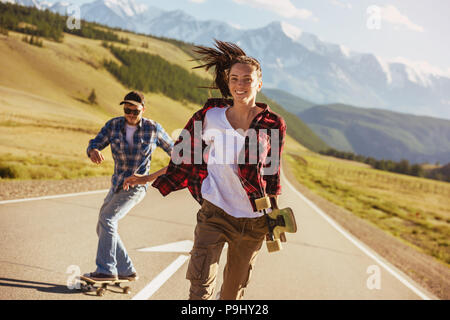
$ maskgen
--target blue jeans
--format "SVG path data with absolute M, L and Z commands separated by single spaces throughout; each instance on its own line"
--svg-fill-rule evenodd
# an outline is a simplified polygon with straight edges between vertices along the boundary
M 121 189 L 117 193 L 111 189 L 105 199 L 100 211 L 97 227 L 97 233 L 99 238 L 96 261 L 97 268 L 96 272 L 111 275 L 122 275 L 126 276 L 136 272 L 129 256 L 118 234 L 118 221 L 124 217 L 131 209 L 143 199 L 146 193 L 146 186 L 138 186 L 134 187 L 130 187 L 128 191 Z

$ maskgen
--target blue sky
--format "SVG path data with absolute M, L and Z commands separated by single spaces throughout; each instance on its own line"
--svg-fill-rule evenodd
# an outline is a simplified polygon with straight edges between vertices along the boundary
M 448 17 L 450 6 L 449 0 L 344 0 L 165 0 L 133 0 L 137 3 L 145 4 L 167 10 L 180 9 L 200 20 L 219 20 L 244 29 L 263 27 L 273 21 L 283 21 L 302 31 L 316 34 L 321 40 L 343 45 L 352 51 L 372 53 L 382 58 L 390 61 L 394 60 L 412 64 L 426 70 L 437 70 L 450 76 L 450 41 L 448 41 L 450 29 L 450 21 Z M 95 0 L 69 0 L 69 2 L 81 4 Z

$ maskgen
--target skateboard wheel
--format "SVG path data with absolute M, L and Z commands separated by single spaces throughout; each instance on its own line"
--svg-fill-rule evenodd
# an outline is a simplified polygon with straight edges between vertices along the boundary
M 98 288 L 96 292 L 97 296 L 104 296 L 106 290 L 103 288 Z
M 80 284 L 80 290 L 83 292 L 90 292 L 95 291 L 95 289 L 92 285 L 88 284 Z
M 124 287 L 123 289 L 123 293 L 126 294 L 130 294 L 131 292 L 131 288 L 127 286 L 128 287 Z

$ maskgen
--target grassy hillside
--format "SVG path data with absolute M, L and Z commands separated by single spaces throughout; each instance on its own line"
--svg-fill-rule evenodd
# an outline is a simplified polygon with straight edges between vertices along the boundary
M 93 40 L 65 34 L 64 41 L 59 43 L 43 39 L 44 47 L 39 48 L 21 41 L 21 34 L 10 31 L 8 36 L 1 35 L 0 48 L 0 171 L 4 177 L 13 177 L 26 179 L 55 178 L 71 178 L 95 175 L 111 175 L 113 170 L 113 164 L 109 151 L 105 150 L 106 162 L 100 166 L 93 165 L 84 153 L 88 142 L 108 119 L 122 114 L 122 108 L 117 104 L 130 89 L 123 86 L 107 71 L 101 66 L 104 59 L 117 61 L 109 51 L 101 46 L 101 40 Z M 199 106 L 189 103 L 181 103 L 157 94 L 145 93 L 149 107 L 144 116 L 156 119 L 171 133 L 176 129 L 182 127 L 188 118 Z M 186 61 L 185 67 L 190 68 L 190 57 L 176 46 L 153 38 L 148 48 L 138 48 L 173 58 L 173 63 L 181 64 Z M 153 160 L 153 169 L 158 168 L 167 162 L 167 156 L 163 152 L 157 151 Z M 92 89 L 95 89 L 98 103 L 94 105 L 87 103 L 87 98 Z M 142 36 L 132 36 L 133 40 L 149 40 Z
M 282 105 L 285 110 L 296 115 L 301 112 L 306 110 L 317 104 L 303 99 L 297 96 L 291 94 L 285 91 L 279 89 L 267 88 L 263 88 L 262 92 L 269 98 L 276 101 L 281 105 Z
M 106 162 L 100 166 L 93 165 L 86 156 L 85 151 L 88 142 L 108 119 L 122 114 L 122 108 L 117 104 L 131 88 L 127 88 L 108 72 L 104 66 L 104 61 L 113 61 L 120 66 L 121 62 L 103 44 L 102 40 L 95 40 L 64 33 L 63 41 L 57 42 L 43 38 L 43 48 L 36 47 L 22 41 L 22 34 L 10 31 L 7 36 L 1 34 L 0 49 L 0 134 L 0 175 L 4 178 L 35 179 L 55 179 L 102 175 L 110 175 L 114 169 L 109 150 L 105 150 Z M 195 63 L 186 52 L 170 42 L 131 33 L 119 31 L 119 38 L 128 39 L 128 44 L 114 43 L 118 47 L 161 56 L 168 61 L 204 78 L 212 79 L 205 71 L 191 70 Z M 187 120 L 201 105 L 187 102 L 176 101 L 161 94 L 145 92 L 148 107 L 144 116 L 152 118 L 161 123 L 168 132 L 176 136 L 178 129 L 182 128 Z M 290 129 L 296 139 L 306 139 L 299 129 L 312 132 L 297 119 L 293 122 L 287 117 Z M 158 150 L 153 158 L 153 170 L 163 166 L 168 160 L 166 155 Z M 288 144 L 297 150 L 305 150 L 295 139 L 288 137 Z M 88 102 L 88 95 L 95 89 L 97 103 L 93 105 Z M 275 111 L 285 116 L 285 111 L 274 102 L 268 101 Z M 319 146 L 323 142 L 319 141 L 311 147 Z M 257 98 L 266 101 L 263 96 Z
M 272 110 L 283 117 L 286 123 L 287 127 L 287 134 L 288 134 L 302 145 L 311 150 L 317 152 L 325 150 L 330 147 L 320 138 L 300 119 L 292 113 L 285 110 L 282 106 L 272 99 L 267 98 L 263 93 L 259 93 L 257 99 L 258 101 L 263 102 L 268 104 Z
M 85 155 L 85 149 L 88 142 L 108 119 L 122 114 L 122 108 L 117 104 L 130 89 L 144 90 L 150 108 L 144 116 L 157 120 L 170 132 L 183 126 L 191 114 L 200 107 L 208 95 L 208 91 L 195 88 L 195 83 L 203 87 L 211 80 L 211 76 L 200 69 L 192 69 L 196 64 L 191 53 L 192 45 L 177 41 L 146 36 L 82 21 L 80 30 L 69 31 L 65 25 L 65 18 L 50 12 L 42 12 L 33 8 L 11 5 L 0 4 L 1 18 L 0 67 L 0 89 L 3 93 L 0 127 L 1 136 L 0 141 L 0 177 L 29 179 L 54 178 L 70 178 L 111 173 L 113 164 L 110 158 L 100 167 L 91 164 Z M 280 106 L 261 95 L 259 99 L 268 102 L 275 111 L 285 117 L 288 124 L 288 132 L 294 139 L 288 139 L 296 148 L 303 149 L 297 142 L 299 141 L 313 150 L 323 150 L 327 147 L 307 126 Z M 152 162 L 157 168 L 167 161 L 166 156 L 156 152 Z M 23 41 L 23 34 L 33 35 L 35 41 Z M 88 98 L 95 91 L 95 104 Z M 175 90 L 173 86 L 176 79 L 179 83 Z M 38 42 L 39 46 L 29 45 Z
M 331 202 L 346 209 L 405 242 L 418 250 L 430 255 L 450 267 L 450 184 L 375 170 L 363 164 L 358 165 L 351 161 L 333 159 L 308 152 L 300 152 L 295 153 L 287 152 L 286 158 L 297 180 L 309 189 Z
M 438 161 L 443 164 L 449 162 L 450 156 L 450 121 L 442 119 L 398 113 L 383 110 L 359 108 L 341 104 L 316 106 L 300 113 L 299 117 L 305 122 L 326 142 L 333 148 L 379 159 L 387 159 L 397 161 L 406 159 L 413 163 L 428 162 L 434 163 Z

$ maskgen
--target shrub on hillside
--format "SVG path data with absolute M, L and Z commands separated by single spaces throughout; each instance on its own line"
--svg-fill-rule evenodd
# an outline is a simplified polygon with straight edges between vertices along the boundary
M 94 90 L 93 88 L 88 98 L 88 102 L 91 104 L 97 104 L 97 97 L 95 92 L 95 88 Z
M 38 37 L 30 36 L 32 37 L 30 37 L 25 36 L 21 39 L 25 42 L 35 46 L 42 47 L 43 47 L 43 41 Z
M 437 180 L 450 181 L 450 171 L 447 176 L 444 170 L 435 169 L 427 172 L 420 164 L 410 164 L 408 160 L 404 159 L 399 162 L 397 162 L 390 160 L 377 160 L 371 157 L 366 157 L 361 155 L 357 155 L 351 152 L 345 152 L 336 150 L 330 148 L 329 150 L 319 152 L 322 154 L 332 156 L 338 158 L 356 161 L 365 163 L 376 169 L 386 171 L 404 174 L 414 176 L 427 178 Z M 450 163 L 443 167 L 443 168 L 447 167 L 450 168 Z

